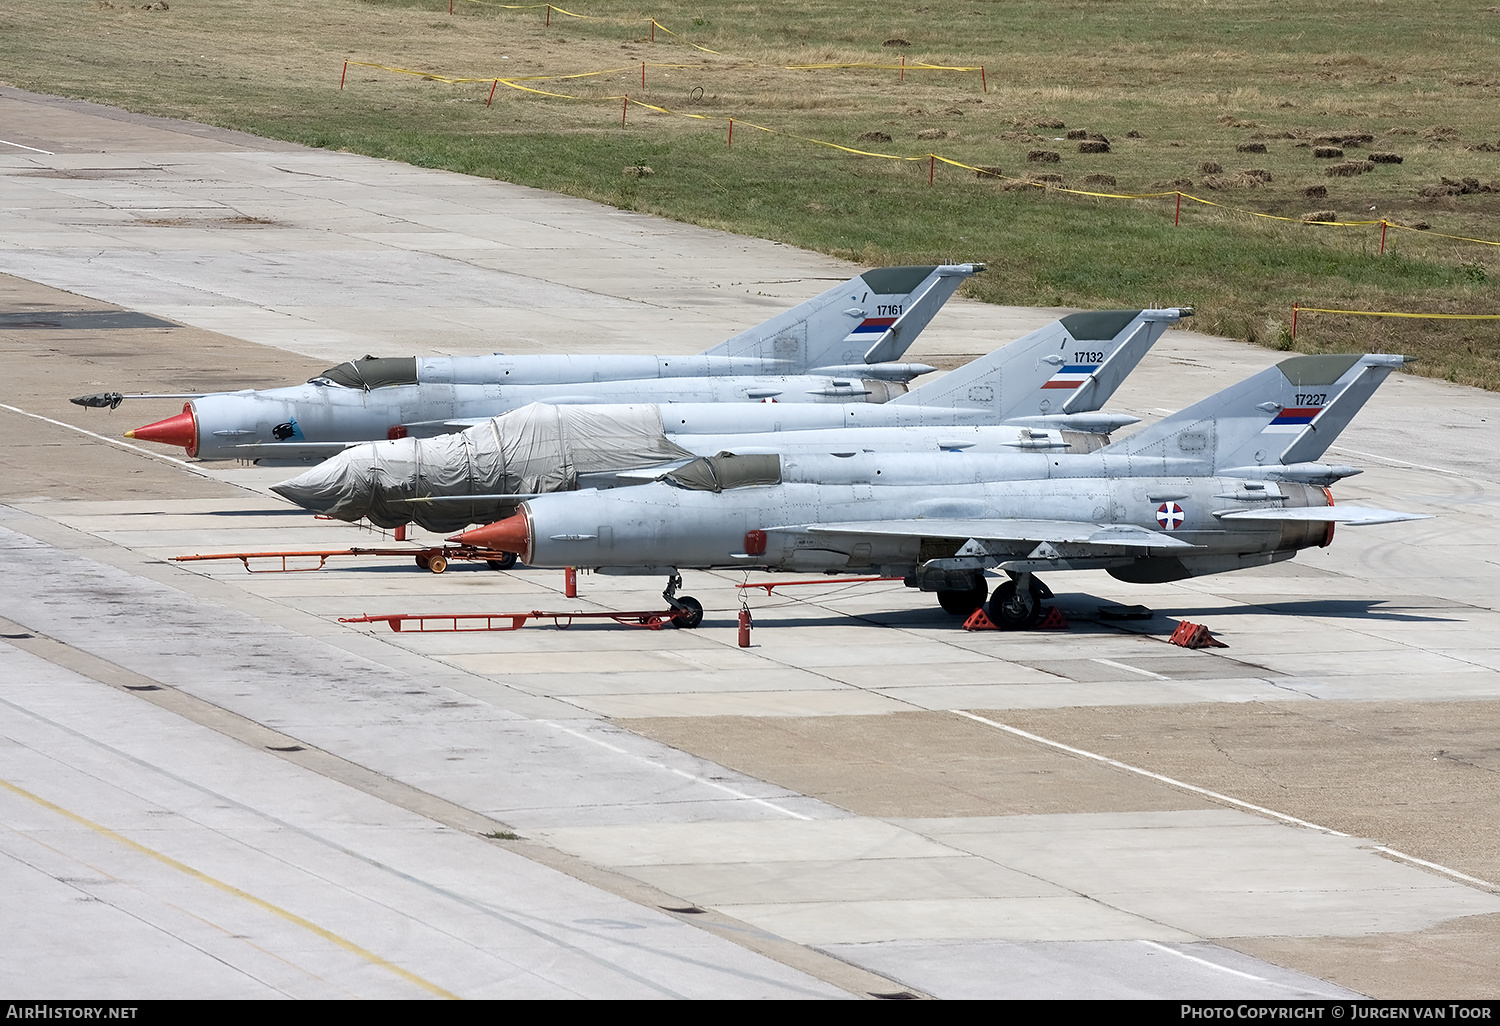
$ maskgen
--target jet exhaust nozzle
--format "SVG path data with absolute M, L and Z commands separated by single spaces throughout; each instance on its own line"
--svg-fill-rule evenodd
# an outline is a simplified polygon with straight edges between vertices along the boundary
M 449 537 L 448 541 L 458 544 L 517 554 L 523 562 L 529 561 L 530 539 L 530 528 L 527 518 L 523 512 L 506 519 L 481 527 L 471 529 Z
M 126 432 L 124 437 L 155 442 L 184 448 L 189 456 L 195 455 L 197 447 L 197 424 L 190 404 L 185 404 L 181 414 Z

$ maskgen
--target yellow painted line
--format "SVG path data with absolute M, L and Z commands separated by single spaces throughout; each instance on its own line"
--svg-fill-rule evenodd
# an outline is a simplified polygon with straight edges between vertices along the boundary
M 319 937 L 384 969 L 440 997 L 460 1001 L 459 996 L 444 989 L 352 942 L 300 916 L 223 881 L 217 879 L 103 826 L 0 778 L 0 786 L 53 812 L 131 849 L 148 856 L 184 874 L 243 900 L 305 929 Z

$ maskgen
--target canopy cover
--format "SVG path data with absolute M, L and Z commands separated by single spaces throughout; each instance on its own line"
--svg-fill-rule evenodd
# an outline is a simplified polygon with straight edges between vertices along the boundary
M 536 403 L 510 412 L 458 433 L 418 439 L 413 437 L 357 445 L 273 489 L 279 494 L 313 511 L 350 522 L 366 518 L 383 529 L 413 522 L 433 532 L 446 533 L 506 516 L 514 504 L 490 498 L 468 502 L 408 503 L 402 500 L 442 496 L 544 493 L 577 489 L 579 475 L 650 467 L 694 456 L 667 438 L 657 405 L 555 406 Z

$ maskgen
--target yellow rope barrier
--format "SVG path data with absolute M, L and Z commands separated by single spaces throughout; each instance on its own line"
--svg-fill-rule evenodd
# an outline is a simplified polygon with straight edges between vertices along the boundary
M 524 86 L 520 82 L 573 80 L 622 73 L 641 67 L 707 69 L 711 65 L 644 62 L 628 66 L 588 72 L 556 75 L 457 77 L 370 62 L 348 61 L 346 66 L 367 67 L 452 84 L 489 82 L 503 84 L 509 88 L 542 96 L 574 100 L 621 100 L 667 115 L 706 121 L 726 121 L 763 132 L 855 155 L 887 160 L 913 162 L 925 160 L 971 171 L 977 174 L 1063 194 L 1097 198 L 1127 200 L 1161 198 L 1171 196 L 1234 213 L 1270 220 L 1314 226 L 1365 227 L 1377 225 L 1448 239 L 1498 247 L 1500 242 L 1447 234 L 1400 224 L 1383 219 L 1347 221 L 1311 221 L 1236 207 L 1176 190 L 1141 193 L 1110 193 L 1067 188 L 1053 183 L 1011 176 L 933 153 L 911 156 L 867 151 L 760 125 L 737 118 L 684 112 L 628 98 L 628 94 L 583 97 Z M 806 68 L 895 68 L 887 65 L 842 64 L 827 65 L 784 66 L 789 69 Z M 978 70 L 974 68 L 927 66 L 935 70 Z M 1423 315 L 1389 314 L 1393 316 L 1427 316 Z M 653 20 L 653 24 L 670 31 Z

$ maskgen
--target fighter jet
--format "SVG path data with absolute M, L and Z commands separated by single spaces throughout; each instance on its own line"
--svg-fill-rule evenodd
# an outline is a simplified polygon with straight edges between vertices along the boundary
M 1403 356 L 1365 355 L 1293 357 L 1162 421 L 1092 453 L 929 454 L 882 453 L 835 456 L 726 455 L 697 459 L 643 487 L 537 496 L 521 503 L 517 515 L 451 540 L 515 552 L 531 566 L 670 575 L 666 597 L 684 612 L 684 627 L 701 620 L 701 605 L 676 596 L 682 568 L 876 573 L 905 577 L 908 586 L 936 592 L 942 608 L 962 615 L 986 602 L 985 570 L 1006 573 L 984 608 L 1002 629 L 1033 626 L 1050 591 L 1035 575 L 1048 570 L 1103 569 L 1122 581 L 1162 582 L 1279 562 L 1305 547 L 1329 545 L 1335 523 L 1378 524 L 1419 517 L 1385 510 L 1334 506 L 1329 486 L 1359 470 L 1315 462 Z
M 300 386 L 192 396 L 97 394 L 71 400 L 79 405 L 117 407 L 125 398 L 188 398 L 181 414 L 126 432 L 126 437 L 179 446 L 203 460 L 238 459 L 313 462 L 340 451 L 347 443 L 392 437 L 429 436 L 454 431 L 532 402 L 584 404 L 637 401 L 827 403 L 880 403 L 905 392 L 908 381 L 935 368 L 921 364 L 895 363 L 964 280 L 984 269 L 982 263 L 874 269 L 695 356 L 548 355 L 398 358 L 367 357 L 333 367 Z
M 391 440 L 357 445 L 272 490 L 296 503 L 325 516 L 395 528 L 411 521 L 431 531 L 448 532 L 505 516 L 527 495 L 585 488 L 640 484 L 689 459 L 721 452 L 852 455 L 863 452 L 1090 451 L 1108 442 L 1108 432 L 1136 421 L 1134 416 L 1096 413 L 1165 330 L 1193 311 L 1175 308 L 1072 314 L 884 405 L 676 404 L 578 407 L 535 405 L 494 418 L 464 432 L 432 438 Z

